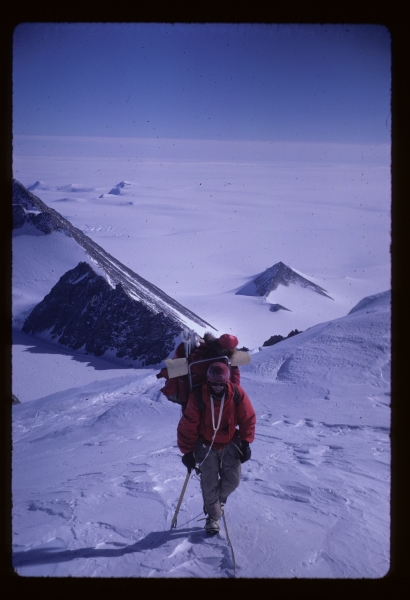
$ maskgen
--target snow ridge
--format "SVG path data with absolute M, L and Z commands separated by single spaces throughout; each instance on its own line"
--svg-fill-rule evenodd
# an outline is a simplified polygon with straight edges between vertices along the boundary
M 368 311 L 375 311 L 381 308 L 386 307 L 386 299 L 391 302 L 391 290 L 363 298 L 360 302 L 349 311 L 349 315 L 361 310 L 368 309 Z
M 134 272 L 112 256 L 56 211 L 48 206 L 37 197 L 26 189 L 21 183 L 13 178 L 13 210 L 18 211 L 21 225 L 23 225 L 21 208 L 14 208 L 19 205 L 26 211 L 36 210 L 47 215 L 47 222 L 52 222 L 54 229 L 64 230 L 70 236 L 84 249 L 93 262 L 105 272 L 113 287 L 120 284 L 127 295 L 142 302 L 155 314 L 162 313 L 183 325 L 198 325 L 203 328 L 210 327 L 214 329 L 214 327 L 194 313 L 180 304 L 160 289 Z

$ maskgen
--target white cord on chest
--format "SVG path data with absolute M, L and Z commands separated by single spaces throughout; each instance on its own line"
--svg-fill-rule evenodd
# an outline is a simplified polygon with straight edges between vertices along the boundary
M 205 457 L 202 461 L 198 466 L 200 467 L 205 461 L 209 454 L 214 442 L 216 435 L 217 432 L 220 426 L 223 410 L 225 397 L 225 393 L 222 397 L 217 426 L 215 427 L 214 401 L 212 394 L 210 396 L 212 423 L 214 431 L 214 434 L 210 445 L 207 453 Z

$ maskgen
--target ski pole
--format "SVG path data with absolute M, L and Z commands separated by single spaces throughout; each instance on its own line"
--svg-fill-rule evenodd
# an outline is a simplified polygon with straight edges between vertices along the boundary
M 225 512 L 225 510 L 222 515 L 223 519 L 228 542 L 231 548 L 233 560 L 234 570 L 234 577 L 236 577 L 236 562 L 235 558 L 234 549 L 232 543 L 230 539 L 226 521 Z
M 171 525 L 171 531 L 175 526 L 176 528 L 177 521 L 177 517 L 183 498 L 189 480 L 190 474 L 190 472 L 187 472 L 187 473 L 183 487 L 181 492 L 175 512 Z

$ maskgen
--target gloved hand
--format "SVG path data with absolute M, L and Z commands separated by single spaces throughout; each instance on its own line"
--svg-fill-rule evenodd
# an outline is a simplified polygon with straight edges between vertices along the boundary
M 176 403 L 181 404 L 181 403 L 177 395 L 176 394 L 172 394 L 168 396 L 166 396 L 168 400 L 174 403 Z
M 194 453 L 195 452 L 191 451 L 182 456 L 182 463 L 187 467 L 188 473 L 191 473 L 191 470 L 196 467 L 195 466 L 196 462 L 194 457 Z
M 242 464 L 248 461 L 251 457 L 251 449 L 248 441 L 242 441 L 241 444 L 241 450 L 242 454 L 240 456 L 240 461 Z

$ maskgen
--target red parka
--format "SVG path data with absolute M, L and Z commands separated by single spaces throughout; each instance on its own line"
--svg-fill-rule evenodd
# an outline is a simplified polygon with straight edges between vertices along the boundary
M 212 448 L 219 449 L 232 441 L 237 425 L 239 426 L 239 437 L 241 441 L 247 441 L 251 443 L 254 439 L 256 419 L 255 413 L 249 398 L 241 386 L 235 386 L 239 393 L 239 399 L 236 407 L 234 400 L 234 385 L 229 381 L 226 388 L 224 406 L 220 425 Z M 202 397 L 205 407 L 203 411 L 199 409 L 195 393 L 191 393 L 184 413 L 180 420 L 177 430 L 177 441 L 180 451 L 184 454 L 194 449 L 197 438 L 210 444 L 214 434 L 212 419 L 209 385 L 207 380 L 202 383 Z M 214 417 L 216 426 L 218 422 L 221 403 L 219 400 L 214 400 Z

